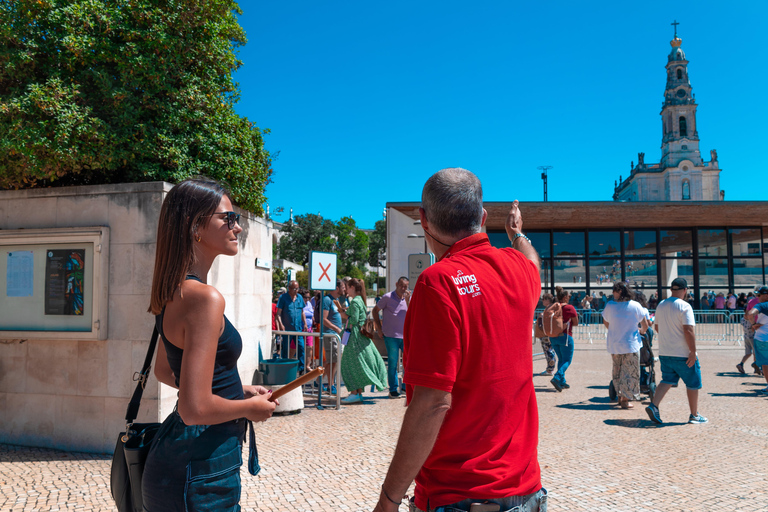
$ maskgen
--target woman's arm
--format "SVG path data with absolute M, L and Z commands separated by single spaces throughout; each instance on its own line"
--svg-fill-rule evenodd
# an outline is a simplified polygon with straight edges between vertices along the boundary
M 641 323 L 640 321 L 640 326 L 639 330 L 640 334 L 645 334 L 648 329 L 650 326 L 648 319 L 645 317 L 643 317 Z
M 268 394 L 261 394 L 242 400 L 229 400 L 213 394 L 211 389 L 217 348 L 222 326 L 225 302 L 220 293 L 212 287 L 191 282 L 184 291 L 184 297 L 176 309 L 176 319 L 183 333 L 183 347 L 184 353 L 180 377 L 178 411 L 183 421 L 188 425 L 205 425 L 222 423 L 244 417 L 253 421 L 263 421 L 271 417 L 276 404 L 268 401 Z
M 351 327 L 361 328 L 365 322 L 365 308 L 362 302 L 362 299 L 356 296 L 352 301 L 348 310 L 349 318 L 349 322 L 348 326 Z

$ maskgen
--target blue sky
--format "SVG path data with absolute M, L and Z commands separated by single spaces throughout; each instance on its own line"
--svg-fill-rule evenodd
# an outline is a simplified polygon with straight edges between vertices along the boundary
M 710 149 L 717 149 L 725 200 L 765 200 L 765 187 L 746 185 L 745 176 L 765 172 L 764 158 L 768 145 L 768 102 L 764 96 L 768 73 L 768 51 L 765 39 L 768 1 L 631 2 L 513 1 L 266 2 L 240 1 L 244 13 L 239 19 L 249 38 L 239 55 L 244 64 L 235 76 L 243 93 L 236 111 L 272 132 L 265 137 L 266 147 L 275 154 L 273 182 L 266 188 L 270 209 L 281 207 L 296 214 L 317 213 L 335 220 L 350 214 L 360 227 L 372 228 L 388 201 L 418 201 L 424 181 L 441 167 L 458 166 L 474 171 L 483 182 L 485 201 L 541 201 L 543 193 L 538 165 L 553 165 L 549 175 L 549 201 L 611 200 L 615 179 L 626 177 L 639 152 L 644 151 L 646 164 L 660 161 L 661 129 L 660 112 L 665 84 L 665 66 L 675 18 L 689 64 L 690 80 L 699 105 L 697 117 L 701 154 L 708 161 Z

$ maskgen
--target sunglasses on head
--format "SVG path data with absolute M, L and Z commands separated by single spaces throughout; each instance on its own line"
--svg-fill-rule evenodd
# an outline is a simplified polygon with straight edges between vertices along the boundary
M 227 223 L 228 229 L 232 230 L 235 226 L 235 224 L 239 222 L 241 215 L 233 211 L 224 211 L 222 212 L 215 212 L 209 216 L 221 214 L 226 216 Z

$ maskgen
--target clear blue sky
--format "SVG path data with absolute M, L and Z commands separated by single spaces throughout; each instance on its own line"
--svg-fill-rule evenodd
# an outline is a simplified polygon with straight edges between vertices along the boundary
M 765 37 L 768 1 L 580 2 L 565 0 L 538 2 L 486 1 L 301 1 L 263 2 L 243 0 L 241 21 L 250 42 L 239 51 L 244 64 L 235 77 L 243 90 L 237 112 L 272 132 L 265 138 L 267 148 L 275 154 L 273 182 L 266 188 L 270 208 L 284 207 L 283 222 L 292 206 L 295 214 L 316 213 L 335 220 L 350 214 L 362 228 L 372 228 L 388 201 L 418 201 L 424 180 L 443 167 L 461 166 L 474 172 L 483 180 L 485 201 L 542 200 L 542 183 L 537 166 L 549 164 L 549 200 L 611 200 L 614 180 L 627 174 L 639 151 L 646 152 L 645 163 L 659 163 L 661 139 L 660 111 L 665 84 L 665 70 L 675 18 L 689 64 L 689 75 L 698 103 L 698 127 L 702 157 L 709 161 L 709 150 L 717 148 L 726 200 L 765 200 L 765 187 L 746 185 L 745 175 L 766 172 L 768 52 Z

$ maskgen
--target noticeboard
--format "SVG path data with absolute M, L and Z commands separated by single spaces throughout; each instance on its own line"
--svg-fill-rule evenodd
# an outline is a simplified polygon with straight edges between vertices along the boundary
M 47 339 L 106 339 L 109 227 L 90 228 L 61 228 L 45 230 L 0 230 L 0 338 Z
M 310 289 L 315 290 L 331 291 L 336 289 L 337 271 L 337 255 L 333 253 L 314 251 L 310 253 L 310 272 L 309 279 Z

